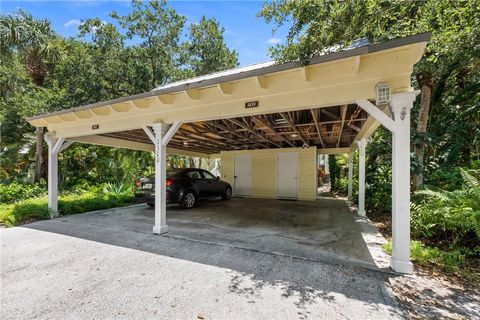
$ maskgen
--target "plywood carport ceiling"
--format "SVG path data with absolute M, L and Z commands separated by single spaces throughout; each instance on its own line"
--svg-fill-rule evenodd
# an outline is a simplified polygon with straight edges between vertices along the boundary
M 189 123 L 183 124 L 168 145 L 177 149 L 185 149 L 210 154 L 223 151 L 254 149 L 316 146 L 320 148 L 341 148 L 350 147 L 354 139 L 361 130 L 367 118 L 367 113 L 355 104 L 322 108 L 315 108 L 306 110 L 241 117 Z M 102 134 L 101 136 L 148 144 L 152 142 L 141 129 Z

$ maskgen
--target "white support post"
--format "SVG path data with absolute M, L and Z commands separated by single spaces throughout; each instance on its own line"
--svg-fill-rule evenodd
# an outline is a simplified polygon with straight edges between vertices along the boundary
M 359 187 L 358 204 L 358 214 L 362 216 L 366 216 L 365 205 L 365 157 L 366 143 L 366 139 L 362 139 L 357 142 L 358 143 L 359 151 L 359 174 L 358 183 Z
M 50 212 L 50 217 L 53 218 L 58 215 L 58 158 L 57 153 L 54 152 L 54 149 L 57 142 L 57 139 L 47 134 L 46 133 L 45 140 L 48 145 L 48 177 L 47 181 L 48 187 L 48 208 Z
M 50 214 L 51 219 L 58 216 L 58 153 L 63 150 L 67 148 L 70 144 L 68 142 L 64 144 L 65 138 L 55 138 L 52 133 L 47 133 L 44 138 L 48 145 L 48 207 Z
M 390 264 L 395 271 L 403 273 L 413 273 L 413 268 L 410 259 L 410 111 L 416 96 L 415 92 L 392 94 L 392 99 L 390 104 L 393 115 L 395 125 L 394 126 L 392 146 L 392 255 Z
M 166 147 L 169 141 L 174 135 L 180 126 L 181 122 L 177 122 L 170 126 L 163 123 L 156 123 L 152 125 L 154 133 L 155 157 L 155 223 L 153 227 L 153 233 L 156 234 L 168 233 L 168 227 L 166 219 Z M 150 129 L 144 128 L 145 132 Z
M 324 157 L 325 174 L 329 174 L 330 173 L 329 170 L 329 155 L 327 154 L 325 154 Z
M 353 175 L 353 153 L 349 153 L 348 156 L 348 198 L 351 199 L 352 197 L 352 193 Z
M 152 125 L 155 136 L 155 142 L 154 140 L 155 148 L 155 223 L 153 227 L 153 233 L 158 234 L 162 234 L 168 232 L 168 227 L 166 221 L 166 188 L 165 184 L 166 178 L 166 146 L 162 145 L 161 141 L 167 130 L 168 126 L 162 123 L 156 123 Z

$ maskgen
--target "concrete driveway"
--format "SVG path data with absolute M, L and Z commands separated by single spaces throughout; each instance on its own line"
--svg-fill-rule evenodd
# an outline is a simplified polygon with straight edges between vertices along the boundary
M 354 266 L 328 263 L 228 245 L 221 241 L 203 241 L 194 234 L 188 238 L 180 235 L 183 210 L 170 208 L 169 212 L 170 236 L 151 235 L 152 212 L 140 206 L 80 215 L 33 223 L 19 228 L 1 229 L 1 277 L 2 283 L 0 319 L 189 319 L 201 318 L 210 319 L 306 319 L 333 318 L 380 319 L 401 317 L 401 312 L 394 303 L 389 292 L 388 278 L 395 275 Z M 128 225 L 139 221 L 138 212 L 144 213 L 146 231 L 137 223 L 138 231 Z M 129 218 L 132 210 L 137 212 L 133 223 Z M 101 223 L 121 220 L 123 224 Z M 202 234 L 205 227 L 199 226 L 198 233 Z M 234 207 L 235 199 L 229 205 Z M 115 214 L 117 219 L 110 218 Z
M 175 204 L 167 205 L 167 220 L 169 231 L 166 237 L 216 244 L 290 256 L 312 259 L 334 263 L 352 264 L 374 269 L 388 266 L 388 258 L 381 254 L 382 237 L 369 221 L 356 215 L 348 206 L 345 200 L 332 198 L 323 198 L 316 201 L 285 201 L 261 199 L 234 198 L 229 201 L 225 201 L 213 199 L 200 202 L 198 206 L 193 209 L 186 210 Z M 154 209 L 144 205 L 59 218 L 63 221 L 127 230 L 151 234 L 154 218 Z

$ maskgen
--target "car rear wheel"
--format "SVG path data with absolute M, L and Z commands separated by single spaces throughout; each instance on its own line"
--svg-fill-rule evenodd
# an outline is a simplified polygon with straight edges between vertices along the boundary
M 227 187 L 225 190 L 223 196 L 222 194 L 222 199 L 224 200 L 228 200 L 230 199 L 232 195 L 232 191 L 231 187 Z
M 180 205 L 184 208 L 185 208 L 189 209 L 194 207 L 196 203 L 196 195 L 191 191 L 187 191 L 182 198 Z

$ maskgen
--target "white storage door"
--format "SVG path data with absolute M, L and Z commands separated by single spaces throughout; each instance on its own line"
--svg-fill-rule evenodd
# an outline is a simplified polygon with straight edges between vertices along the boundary
M 250 196 L 252 193 L 252 154 L 246 155 L 236 155 L 234 161 L 234 196 Z
M 298 193 L 298 153 L 293 152 L 289 153 L 277 153 L 277 197 L 280 199 L 297 199 Z

